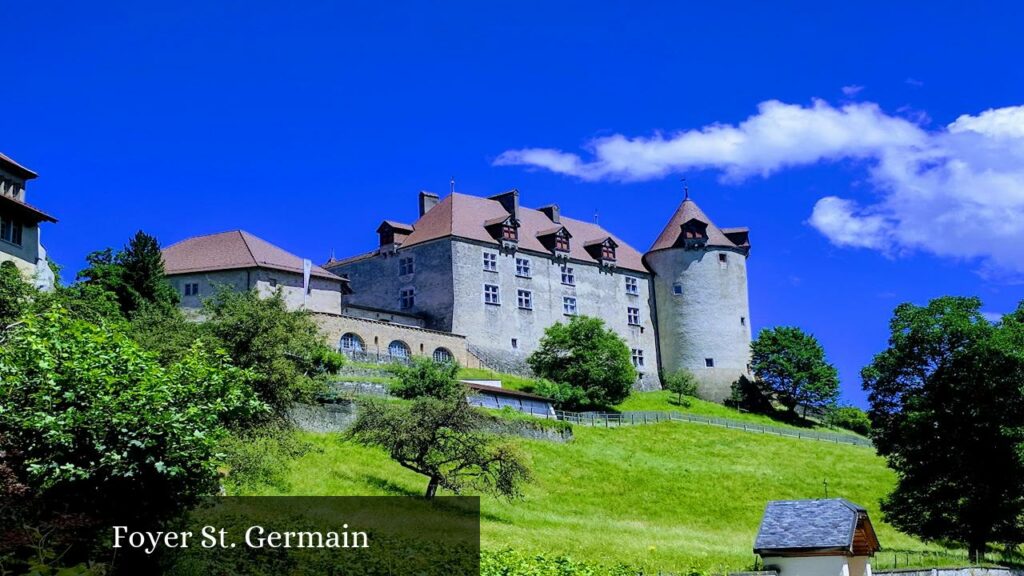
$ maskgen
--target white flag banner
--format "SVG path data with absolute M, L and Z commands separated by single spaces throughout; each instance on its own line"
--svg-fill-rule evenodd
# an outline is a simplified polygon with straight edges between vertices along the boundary
M 312 262 L 308 259 L 303 259 L 303 303 L 305 307 L 308 300 L 308 295 L 310 291 L 310 281 Z

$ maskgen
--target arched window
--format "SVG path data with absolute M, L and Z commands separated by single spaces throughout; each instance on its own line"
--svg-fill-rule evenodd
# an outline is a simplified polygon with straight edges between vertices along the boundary
M 388 351 L 391 356 L 399 358 L 408 358 L 410 355 L 410 350 L 407 344 L 401 341 L 397 340 L 389 343 Z
M 342 352 L 363 352 L 365 348 L 363 340 L 357 335 L 353 333 L 346 333 L 341 337 L 339 347 Z
M 433 353 L 433 360 L 438 363 L 451 363 L 453 360 L 453 356 L 451 352 L 447 349 L 442 347 L 438 347 Z

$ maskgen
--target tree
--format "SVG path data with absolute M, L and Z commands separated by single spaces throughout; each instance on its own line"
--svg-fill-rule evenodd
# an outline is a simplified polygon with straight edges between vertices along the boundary
M 480 430 L 480 416 L 463 398 L 453 396 L 444 398 L 424 397 L 409 405 L 370 400 L 361 404 L 357 421 L 347 434 L 347 438 L 365 446 L 383 448 L 399 465 L 429 478 L 425 497 L 432 500 L 440 487 L 459 495 L 469 490 L 493 494 L 511 499 L 520 496 L 520 485 L 530 479 L 530 471 L 513 445 L 496 441 L 496 436 Z
M 529 356 L 528 363 L 536 375 L 576 389 L 581 400 L 580 405 L 571 407 L 594 406 L 598 407 L 616 404 L 627 398 L 638 375 L 631 362 L 630 350 L 620 336 L 606 327 L 601 319 L 584 316 L 575 316 L 567 324 L 557 323 L 547 328 L 538 349 Z
M 0 334 L 7 327 L 15 322 L 29 305 L 32 297 L 35 292 L 34 288 L 23 279 L 20 272 L 12 261 L 5 261 L 0 264 Z
M 751 346 L 752 356 L 751 367 L 762 388 L 787 409 L 792 416 L 796 416 L 796 407 L 801 406 L 824 409 L 832 405 L 838 399 L 839 391 L 838 373 L 834 366 L 827 362 L 824 350 L 815 337 L 795 327 L 778 327 L 762 330 Z
M 247 386 L 248 373 L 231 366 L 226 357 L 196 346 L 181 361 L 164 368 L 114 326 L 101 327 L 72 317 L 58 307 L 30 317 L 10 332 L 0 351 L 0 448 L 0 474 L 5 491 L 17 490 L 31 494 L 31 505 L 25 509 L 36 518 L 78 513 L 90 521 L 80 528 L 109 529 L 112 521 L 150 527 L 178 513 L 202 495 L 217 493 L 219 484 L 217 443 L 231 428 L 238 427 L 266 409 Z
M 679 370 L 679 371 L 666 375 L 664 379 L 665 388 L 671 392 L 677 395 L 677 404 L 681 406 L 690 406 L 689 399 L 684 400 L 684 397 L 691 397 L 696 396 L 698 383 L 696 378 L 693 373 L 687 370 Z
M 308 311 L 288 309 L 280 292 L 262 299 L 255 291 L 241 292 L 223 289 L 206 302 L 204 308 L 207 318 L 204 329 L 221 343 L 237 366 L 253 371 L 255 376 L 252 382 L 258 396 L 279 414 L 283 414 L 296 400 L 308 401 L 324 389 L 323 376 L 337 369 L 343 361 L 340 354 L 327 347 Z
M 833 409 L 829 415 L 829 421 L 831 425 L 846 429 L 857 433 L 866 436 L 870 435 L 871 429 L 871 421 L 867 414 L 861 409 L 851 406 L 843 406 Z
M 457 382 L 456 377 L 459 369 L 458 364 L 451 362 L 438 363 L 428 358 L 414 358 L 408 366 L 401 367 L 396 370 L 397 382 L 390 389 L 391 394 L 400 398 L 411 399 L 426 397 L 444 398 L 453 397 L 465 398 L 465 387 Z
M 891 321 L 888 346 L 862 372 L 864 387 L 869 394 L 872 435 L 876 447 L 897 474 L 897 488 L 881 503 L 886 520 L 901 530 L 928 540 L 951 540 L 966 543 L 972 558 L 977 558 L 992 541 L 1016 544 L 1024 537 L 1024 402 L 1024 303 L 995 326 L 984 318 L 978 298 L 944 297 L 933 300 L 923 307 L 907 304 L 898 306 Z
M 98 286 L 115 294 L 123 315 L 129 317 L 141 308 L 148 305 L 163 309 L 169 309 L 177 304 L 178 296 L 166 279 L 160 247 L 157 239 L 140 230 L 129 241 L 122 250 L 116 253 L 110 248 L 90 253 L 86 258 L 87 266 L 79 272 L 77 278 L 87 284 Z

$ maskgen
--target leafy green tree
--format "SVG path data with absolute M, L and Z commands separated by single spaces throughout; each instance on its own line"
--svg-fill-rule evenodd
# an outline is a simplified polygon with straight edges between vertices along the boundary
M 514 445 L 498 441 L 495 435 L 480 430 L 481 415 L 467 404 L 463 397 L 451 396 L 446 398 L 422 397 L 410 405 L 384 402 L 373 400 L 362 403 L 357 421 L 347 433 L 347 438 L 365 446 L 383 448 L 396 463 L 428 478 L 425 498 L 432 499 L 441 487 L 459 495 L 470 490 L 511 498 L 520 497 L 520 485 L 530 479 L 530 471 Z
M 824 350 L 815 337 L 795 327 L 778 327 L 762 330 L 751 346 L 752 357 L 751 368 L 762 388 L 787 409 L 792 416 L 796 416 L 796 407 L 801 406 L 823 409 L 833 405 L 839 396 L 839 386 L 838 373 L 834 366 L 827 362 Z
M 32 510 L 38 514 L 78 513 L 109 529 L 110 522 L 118 521 L 150 526 L 177 513 L 201 496 L 218 490 L 217 445 L 230 428 L 242 425 L 266 409 L 247 386 L 248 373 L 230 365 L 226 356 L 210 353 L 197 345 L 179 362 L 165 368 L 118 330 L 99 326 L 71 317 L 58 307 L 36 316 L 25 317 L 23 324 L 11 331 L 0 351 L 0 431 L 5 453 L 17 455 L 13 466 L 7 463 L 8 473 L 33 493 Z
M 583 399 L 580 404 L 572 407 L 613 405 L 622 401 L 628 396 L 638 375 L 632 364 L 628 345 L 612 330 L 607 328 L 601 319 L 587 316 L 575 316 L 567 324 L 557 323 L 547 328 L 538 348 L 528 359 L 528 363 L 536 375 L 579 390 L 576 396 Z
M 154 306 L 160 309 L 169 309 L 177 304 L 178 296 L 166 279 L 160 246 L 156 238 L 140 230 L 129 241 L 121 251 L 115 252 L 109 248 L 91 253 L 86 257 L 87 265 L 78 275 L 78 280 L 92 285 L 99 286 L 115 295 L 124 316 L 130 316 L 144 306 Z
M 864 387 L 869 394 L 872 435 L 876 447 L 897 474 L 897 487 L 881 504 L 886 520 L 902 531 L 930 540 L 952 540 L 966 544 L 973 559 L 984 552 L 989 542 L 1019 544 L 1024 536 L 1024 392 L 1024 303 L 995 326 L 981 314 L 981 302 L 978 298 L 945 297 L 932 300 L 927 306 L 899 305 L 891 321 L 888 346 L 862 372 Z
M 666 375 L 664 379 L 665 389 L 677 395 L 677 404 L 681 406 L 689 406 L 690 402 L 688 398 L 696 396 L 698 383 L 696 378 L 693 373 L 687 370 L 681 370 Z
M 20 272 L 13 262 L 5 261 L 0 264 L 0 332 L 15 322 L 28 307 L 35 292 L 34 288 L 23 279 Z
M 402 366 L 396 370 L 397 383 L 391 387 L 390 393 L 395 396 L 407 399 L 413 399 L 421 397 L 430 397 L 441 398 L 465 396 L 465 387 L 457 381 L 458 364 L 451 362 L 438 363 L 428 358 L 421 358 L 417 357 L 407 366 Z
M 253 385 L 259 397 L 279 414 L 283 414 L 294 401 L 310 401 L 325 388 L 324 376 L 338 368 L 342 360 L 339 354 L 327 347 L 308 311 L 288 309 L 280 292 L 262 299 L 255 291 L 239 292 L 223 289 L 205 303 L 206 320 L 204 329 L 221 343 L 237 366 L 251 370 L 255 375 Z
M 851 406 L 844 406 L 834 409 L 829 415 L 829 421 L 831 425 L 849 430 L 865 436 L 870 435 L 871 429 L 871 421 L 867 414 L 861 409 Z

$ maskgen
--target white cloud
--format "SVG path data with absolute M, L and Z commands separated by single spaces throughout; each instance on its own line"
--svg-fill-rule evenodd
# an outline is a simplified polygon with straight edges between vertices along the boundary
M 537 167 L 587 180 L 645 181 L 695 169 L 719 169 L 725 182 L 738 182 L 753 176 L 766 177 L 783 169 L 846 159 L 862 160 L 876 196 L 864 206 L 832 194 L 816 202 L 808 222 L 838 246 L 873 249 L 891 255 L 922 251 L 945 257 L 978 261 L 983 273 L 1006 280 L 1024 275 L 1024 186 L 1024 106 L 989 110 L 976 115 L 964 114 L 945 127 L 932 131 L 909 119 L 884 113 L 877 104 L 862 102 L 836 107 L 818 99 L 807 107 L 768 100 L 758 106 L 758 112 L 736 125 L 714 124 L 695 129 L 645 137 L 609 136 L 587 142 L 588 157 L 547 147 L 505 151 L 494 164 Z
M 864 86 L 858 85 L 849 85 L 847 86 L 843 86 L 841 89 L 844 95 L 851 97 L 856 95 L 864 89 Z

